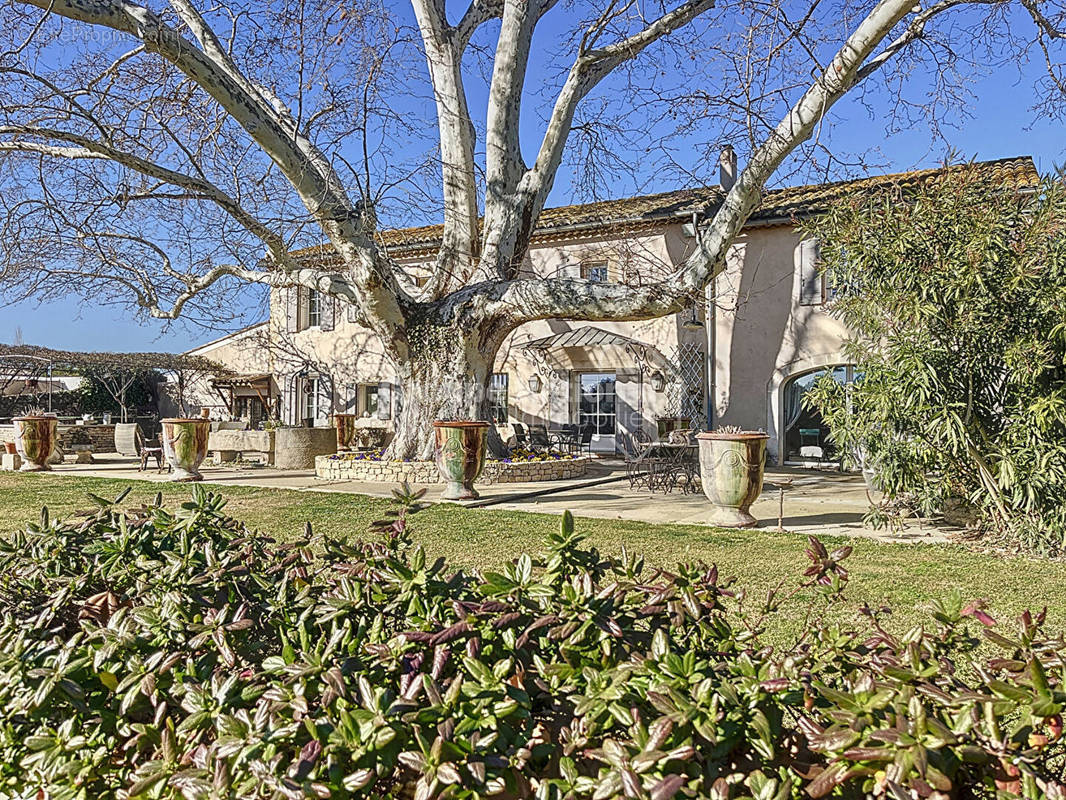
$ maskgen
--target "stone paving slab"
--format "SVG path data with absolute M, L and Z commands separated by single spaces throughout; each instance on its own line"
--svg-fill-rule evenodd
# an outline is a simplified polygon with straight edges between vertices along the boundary
M 479 486 L 483 503 L 490 500 L 489 508 L 555 514 L 568 510 L 578 517 L 636 520 L 651 523 L 707 524 L 710 504 L 702 494 L 664 494 L 630 489 L 628 480 L 616 480 L 624 475 L 624 465 L 618 460 L 601 460 L 592 465 L 585 476 L 569 480 Z M 775 479 L 792 479 L 792 485 L 785 492 L 784 527 L 790 531 L 831 536 L 862 537 L 895 542 L 945 542 L 952 529 L 913 522 L 900 531 L 876 531 L 863 527 L 862 519 L 869 505 L 865 485 L 860 475 L 833 471 L 771 468 L 767 470 L 763 494 L 751 509 L 762 530 L 775 530 L 778 525 L 778 491 L 774 485 Z M 304 491 L 358 494 L 389 498 L 395 488 L 394 484 L 323 480 L 310 470 L 290 471 L 264 467 L 241 467 L 207 464 L 201 468 L 207 484 L 241 485 Z M 67 463 L 53 467 L 56 474 L 104 477 L 159 482 L 169 481 L 169 474 L 159 474 L 152 466 L 141 472 L 135 459 L 106 454 L 97 456 L 93 465 Z M 440 502 L 441 484 L 426 485 L 426 502 Z M 527 496 L 547 490 L 559 490 L 542 496 Z

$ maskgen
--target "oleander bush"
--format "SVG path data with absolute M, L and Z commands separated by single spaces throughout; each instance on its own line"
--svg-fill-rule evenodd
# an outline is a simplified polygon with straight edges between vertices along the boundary
M 1016 629 L 1004 630 L 977 604 L 966 606 L 954 595 L 933 607 L 928 625 L 898 636 L 882 628 L 880 611 L 865 609 L 854 629 L 825 621 L 830 607 L 843 602 L 849 547 L 830 552 L 813 538 L 795 585 L 754 599 L 706 565 L 688 564 L 669 572 L 648 567 L 636 556 L 609 557 L 583 545 L 568 515 L 539 558 L 522 555 L 500 572 L 457 572 L 409 543 L 417 495 L 401 491 L 396 515 L 380 523 L 377 541 L 353 544 L 306 530 L 304 542 L 277 545 L 224 514 L 222 499 L 196 487 L 191 500 L 174 511 L 156 505 L 128 510 L 98 498 L 99 510 L 69 522 L 42 518 L 0 544 L 0 796 L 24 798 L 508 798 L 780 798 L 838 796 L 924 797 L 1063 796 L 1064 642 L 1045 633 L 1043 615 L 1025 615 Z M 800 640 L 771 647 L 763 630 L 776 614 L 806 615 Z

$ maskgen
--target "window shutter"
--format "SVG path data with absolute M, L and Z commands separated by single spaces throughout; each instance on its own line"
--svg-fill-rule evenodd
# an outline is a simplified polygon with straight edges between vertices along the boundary
M 356 305 L 354 303 L 348 302 L 346 305 L 346 316 L 347 322 L 352 323 L 357 322 L 358 313 Z
M 299 291 L 298 287 L 289 287 L 284 290 L 285 294 L 285 330 L 290 333 L 298 331 L 299 301 Z
M 392 384 L 385 382 L 378 383 L 378 418 L 385 420 L 391 419 L 392 415 Z
M 823 281 L 819 265 L 819 258 L 820 248 L 817 239 L 808 239 L 800 242 L 800 292 L 799 301 L 801 305 L 819 305 L 824 302 L 823 289 Z
M 323 331 L 329 331 L 333 330 L 335 326 L 336 308 L 336 300 L 332 295 L 320 295 L 321 313 L 320 329 Z

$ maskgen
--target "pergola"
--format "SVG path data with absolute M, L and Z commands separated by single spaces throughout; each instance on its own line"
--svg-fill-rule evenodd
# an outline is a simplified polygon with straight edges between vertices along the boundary
M 95 372 L 120 406 L 124 421 L 126 414 L 125 395 L 138 374 L 148 369 L 175 374 L 177 383 L 179 404 L 184 404 L 184 394 L 190 376 L 206 374 L 224 376 L 230 374 L 230 370 L 218 363 L 201 356 L 154 352 L 133 352 L 129 353 L 68 351 L 28 345 L 0 345 L 0 387 L 5 386 L 18 376 L 45 375 L 50 379 L 55 369 L 84 370 Z M 49 379 L 47 410 L 51 410 L 51 382 Z

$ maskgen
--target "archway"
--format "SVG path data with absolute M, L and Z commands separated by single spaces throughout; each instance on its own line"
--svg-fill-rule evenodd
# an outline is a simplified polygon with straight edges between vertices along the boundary
M 768 383 L 768 421 L 767 429 L 771 437 L 768 447 L 768 459 L 779 466 L 789 463 L 809 464 L 838 462 L 840 458 L 827 438 L 828 431 L 819 415 L 804 408 L 803 396 L 813 383 L 828 372 L 843 382 L 849 383 L 855 380 L 855 368 L 838 352 L 798 360 L 778 367 Z

